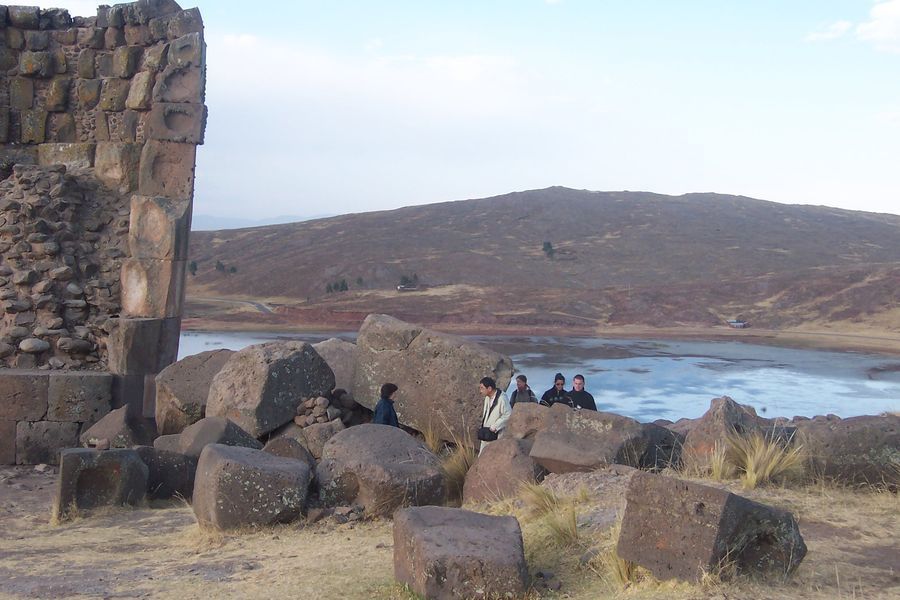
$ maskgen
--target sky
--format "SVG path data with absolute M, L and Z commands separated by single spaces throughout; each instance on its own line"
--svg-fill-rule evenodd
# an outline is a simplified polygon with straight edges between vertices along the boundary
M 205 144 L 198 149 L 194 213 L 252 219 L 360 212 L 495 195 L 556 185 L 602 191 L 627 190 L 665 193 L 716 192 L 786 202 L 900 214 L 900 0 L 629 0 L 296 0 L 258 4 L 225 0 L 195 0 L 206 23 L 208 121 Z M 96 2 L 58 0 L 41 6 L 64 5 L 74 15 L 95 14 Z

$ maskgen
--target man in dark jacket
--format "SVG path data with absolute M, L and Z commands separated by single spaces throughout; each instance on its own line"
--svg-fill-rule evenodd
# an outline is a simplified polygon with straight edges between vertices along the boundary
M 546 406 L 551 406 L 557 403 L 561 403 L 574 408 L 574 406 L 568 392 L 564 389 L 565 381 L 565 377 L 560 373 L 556 373 L 554 380 L 554 386 L 546 391 L 541 397 L 540 404 Z
M 521 374 L 516 377 L 516 388 L 510 397 L 510 405 L 513 406 L 518 402 L 538 402 L 538 401 L 534 393 L 527 384 L 527 377 L 523 374 Z
M 596 410 L 595 400 L 591 394 L 584 390 L 585 381 L 583 375 L 577 374 L 573 379 L 573 389 L 568 393 L 573 403 L 574 407 L 589 410 Z
M 380 399 L 376 406 L 373 421 L 374 424 L 378 424 L 399 427 L 399 421 L 394 406 L 393 397 L 398 388 L 394 383 L 386 383 L 381 387 L 380 394 Z

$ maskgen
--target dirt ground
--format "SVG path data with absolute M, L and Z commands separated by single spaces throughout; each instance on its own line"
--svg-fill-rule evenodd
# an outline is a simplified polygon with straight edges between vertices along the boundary
M 163 507 L 104 510 L 63 525 L 50 524 L 50 507 L 56 473 L 40 473 L 29 467 L 0 469 L 0 598 L 195 598 L 410 599 L 409 593 L 393 583 L 391 522 L 384 521 L 338 524 L 332 522 L 287 525 L 260 532 L 216 536 L 200 530 L 187 503 L 171 503 Z M 797 516 L 810 553 L 789 581 L 762 582 L 743 579 L 736 582 L 697 585 L 645 582 L 623 589 L 613 579 L 579 560 L 592 547 L 597 547 L 622 509 L 624 485 L 589 475 L 573 475 L 554 482 L 556 493 L 578 493 L 579 541 L 567 547 L 546 546 L 530 523 L 522 522 L 531 574 L 551 572 L 561 588 L 557 591 L 533 591 L 528 598 L 772 598 L 900 598 L 900 502 L 897 495 L 886 492 L 857 492 L 820 486 L 796 490 L 779 488 L 743 493 L 757 500 L 788 509 Z

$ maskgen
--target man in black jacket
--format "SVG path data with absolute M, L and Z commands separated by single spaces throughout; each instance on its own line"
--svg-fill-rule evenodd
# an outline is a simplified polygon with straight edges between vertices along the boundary
M 538 402 L 538 401 L 534 393 L 527 384 L 527 377 L 523 374 L 521 374 L 516 377 L 516 390 L 513 391 L 510 397 L 510 405 L 513 406 L 518 402 Z
M 573 403 L 574 407 L 589 410 L 596 410 L 595 400 L 591 394 L 584 390 L 585 381 L 583 375 L 577 374 L 573 379 L 573 389 L 568 393 Z
M 551 406 L 557 403 L 561 403 L 574 408 L 574 406 L 568 392 L 564 389 L 565 381 L 565 377 L 560 373 L 556 373 L 554 380 L 554 386 L 546 391 L 541 397 L 540 404 L 546 406 Z

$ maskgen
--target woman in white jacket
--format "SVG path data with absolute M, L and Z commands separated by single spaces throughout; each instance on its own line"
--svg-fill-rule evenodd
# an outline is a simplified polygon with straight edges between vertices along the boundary
M 479 391 L 484 396 L 483 417 L 482 427 L 487 428 L 492 432 L 499 434 L 506 425 L 511 413 L 511 407 L 508 398 L 505 393 L 501 390 L 496 389 L 496 383 L 494 379 L 489 377 L 484 377 L 479 384 Z M 491 441 L 482 441 L 480 447 L 479 456 Z

